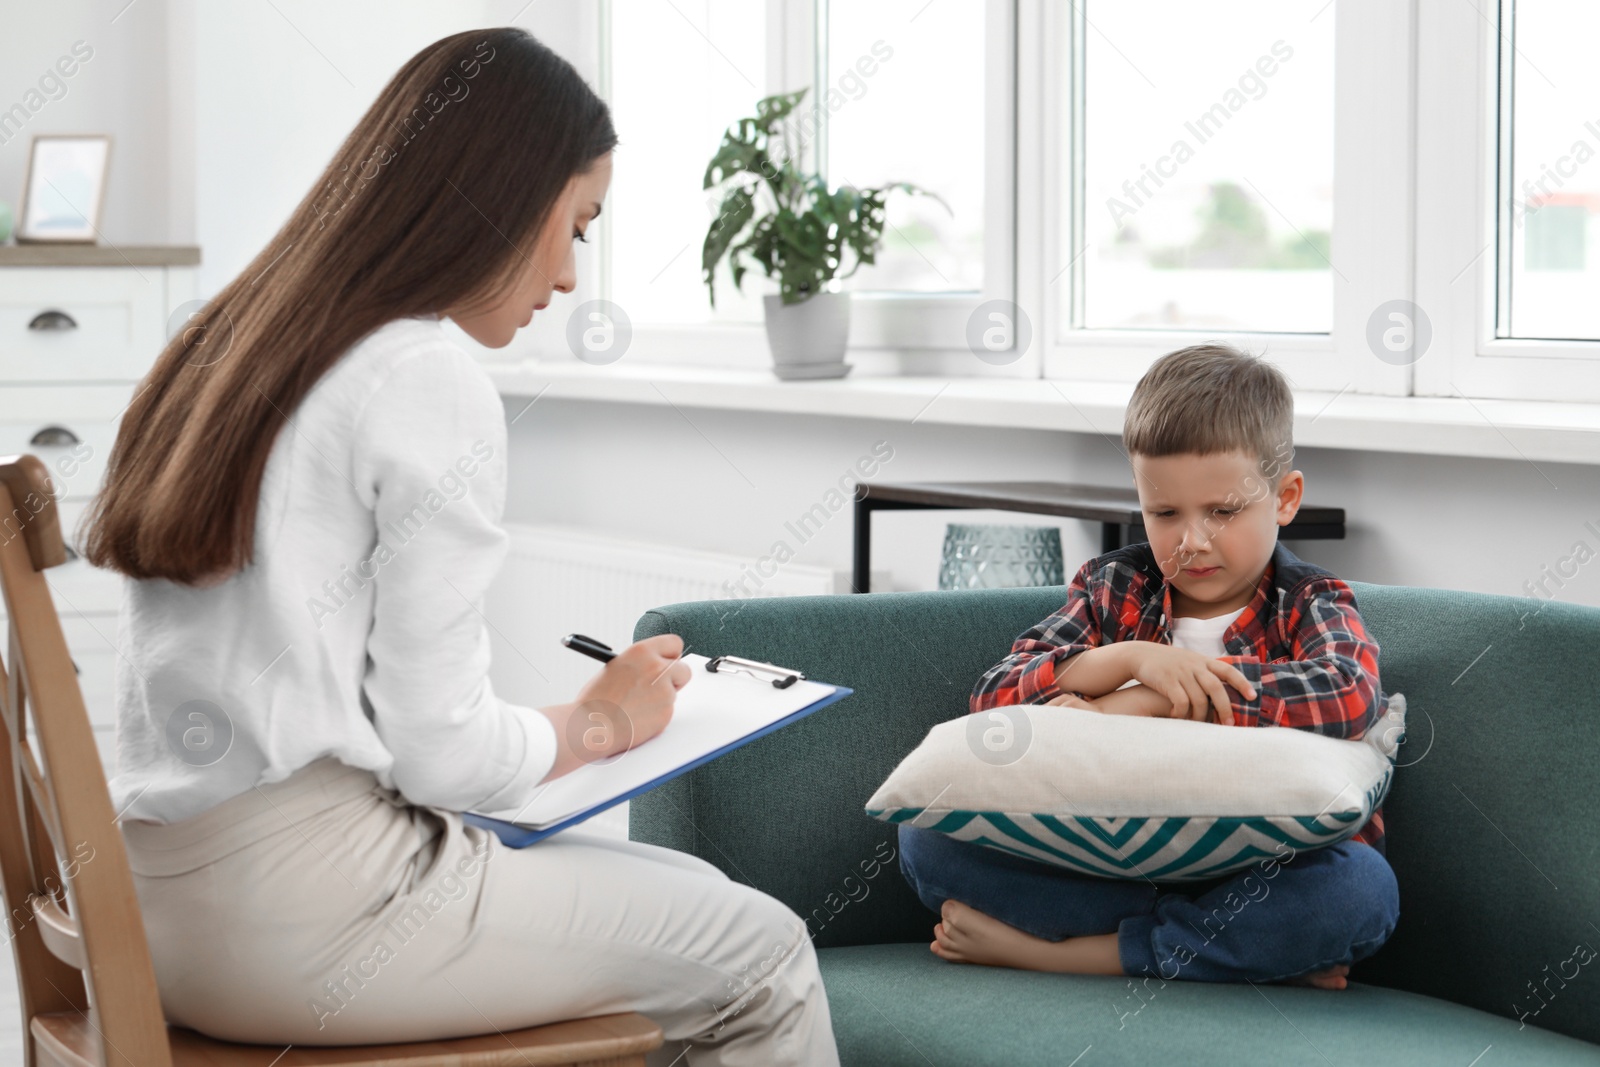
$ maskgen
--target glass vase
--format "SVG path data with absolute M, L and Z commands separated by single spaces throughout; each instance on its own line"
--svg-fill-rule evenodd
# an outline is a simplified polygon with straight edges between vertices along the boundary
M 939 590 L 1027 587 L 1065 584 L 1059 527 L 1001 525 L 948 524 L 944 542 L 938 584 Z

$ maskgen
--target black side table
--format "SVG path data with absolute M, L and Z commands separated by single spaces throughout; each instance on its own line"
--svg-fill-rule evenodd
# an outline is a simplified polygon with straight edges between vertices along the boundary
M 866 592 L 869 584 L 871 543 L 871 512 L 878 510 L 995 509 L 1082 519 L 1102 523 L 1102 553 L 1146 539 L 1136 490 L 1052 482 L 921 482 L 913 483 L 860 483 L 855 504 L 852 592 Z M 1342 508 L 1302 505 L 1295 517 L 1279 534 L 1285 539 L 1344 539 L 1346 514 Z

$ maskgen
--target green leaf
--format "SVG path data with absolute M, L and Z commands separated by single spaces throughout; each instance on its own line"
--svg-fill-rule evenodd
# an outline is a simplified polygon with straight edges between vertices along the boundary
M 709 163 L 704 175 L 702 188 L 710 188 L 740 173 L 758 169 L 759 147 L 753 144 L 735 137 L 731 132 L 726 133 L 718 150 Z
M 795 109 L 809 90 L 803 88 L 792 93 L 771 95 L 758 101 L 756 122 L 765 134 L 770 135 L 773 129 Z
M 730 191 L 723 200 L 716 218 L 712 220 L 704 240 L 702 251 L 702 267 L 712 307 L 714 308 L 714 274 L 716 266 L 738 235 L 751 220 L 754 214 L 754 201 L 749 189 L 741 187 Z M 735 283 L 738 287 L 739 274 L 735 273 Z
M 714 272 L 725 256 L 736 288 L 740 288 L 750 260 L 777 281 L 783 302 L 791 305 L 822 291 L 832 278 L 852 275 L 862 264 L 874 264 L 886 224 L 885 199 L 893 192 L 930 196 L 950 211 L 949 205 L 937 195 L 904 181 L 864 190 L 846 186 L 831 191 L 819 175 L 803 175 L 786 153 L 787 142 L 771 143 L 783 123 L 799 106 L 808 92 L 804 89 L 759 99 L 754 117 L 741 118 L 727 129 L 703 176 L 703 188 L 728 185 L 717 218 L 709 227 L 702 249 L 702 268 L 714 308 Z M 756 195 L 764 187 L 770 195 L 770 209 L 757 216 Z

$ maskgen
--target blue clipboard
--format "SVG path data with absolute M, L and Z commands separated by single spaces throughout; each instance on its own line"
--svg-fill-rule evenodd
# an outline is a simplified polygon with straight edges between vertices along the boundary
M 836 686 L 831 694 L 722 747 L 709 752 L 635 788 L 593 806 L 549 827 L 536 829 L 474 812 L 460 813 L 464 822 L 493 831 L 507 847 L 524 848 L 591 818 L 616 805 L 643 794 L 683 774 L 766 735 L 785 727 L 852 694 L 854 690 L 850 687 Z

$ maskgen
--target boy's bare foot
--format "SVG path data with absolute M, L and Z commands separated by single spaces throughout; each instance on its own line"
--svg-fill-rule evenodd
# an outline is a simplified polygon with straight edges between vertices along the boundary
M 1123 975 L 1116 934 L 1081 936 L 1054 942 L 1034 937 L 958 901 L 946 900 L 941 909 L 941 922 L 934 927 L 935 940 L 930 945 L 931 952 L 950 962 L 979 964 L 1060 973 Z M 1334 990 L 1346 989 L 1349 965 L 1339 965 L 1286 980 L 1282 983 Z
M 950 962 L 971 963 L 1062 973 L 1123 975 L 1115 933 L 1070 938 L 1054 942 L 1032 936 L 957 901 L 946 900 L 941 909 L 941 922 L 934 927 L 935 940 L 929 946 L 936 955 Z
M 1348 983 L 1346 977 L 1350 969 L 1348 965 L 1336 965 L 1327 969 L 1285 980 L 1282 984 L 1292 984 L 1310 986 L 1323 989 L 1340 990 L 1345 989 Z

